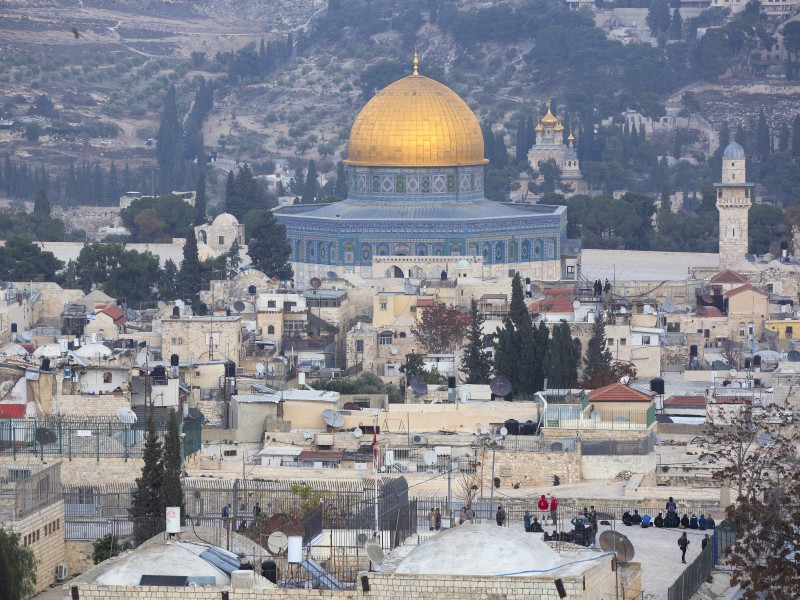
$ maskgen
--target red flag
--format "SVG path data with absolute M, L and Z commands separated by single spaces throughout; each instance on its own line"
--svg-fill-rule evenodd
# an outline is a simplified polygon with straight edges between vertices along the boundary
M 378 459 L 378 455 L 377 436 L 375 430 L 373 433 L 373 443 L 372 441 L 373 449 L 373 461 L 375 466 L 377 466 Z

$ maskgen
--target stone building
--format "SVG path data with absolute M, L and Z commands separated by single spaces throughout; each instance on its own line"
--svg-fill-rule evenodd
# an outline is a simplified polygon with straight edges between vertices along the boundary
M 547 100 L 547 112 L 539 121 L 535 128 L 536 138 L 535 145 L 528 151 L 528 159 L 534 170 L 542 162 L 552 159 L 561 170 L 562 174 L 562 183 L 571 187 L 574 192 L 585 192 L 587 188 L 581 174 L 576 150 L 574 146 L 575 138 L 570 131 L 565 144 L 563 137 L 565 129 L 559 117 L 554 116 L 550 109 L 550 100 Z
M 719 244 L 720 268 L 725 269 L 734 267 L 741 262 L 748 249 L 748 212 L 752 204 L 752 192 L 754 184 L 746 182 L 746 160 L 744 150 L 739 144 L 733 142 L 724 149 L 722 160 L 722 174 L 721 183 L 714 184 L 717 191 L 717 207 L 719 211 Z
M 236 361 L 240 354 L 243 339 L 241 317 L 237 316 L 213 315 L 215 316 L 186 316 L 163 318 L 160 324 L 162 339 L 162 356 L 169 358 L 172 354 L 177 354 L 181 360 L 193 359 L 200 360 L 218 360 L 223 358 Z
M 435 263 L 409 261 L 409 257 L 450 257 L 473 256 L 483 259 L 483 276 L 507 277 L 515 271 L 533 279 L 556 280 L 563 276 L 562 249 L 566 243 L 566 208 L 558 206 L 532 205 L 523 206 L 484 199 L 484 142 L 478 120 L 463 100 L 446 86 L 419 74 L 415 62 L 414 73 L 397 81 L 375 95 L 360 112 L 351 129 L 347 161 L 349 198 L 329 205 L 300 205 L 278 208 L 275 218 L 286 227 L 296 281 L 302 284 L 313 278 L 384 278 L 388 269 L 401 278 L 412 272 L 438 279 Z M 395 271 L 390 263 L 377 270 L 374 257 L 396 257 L 405 261 Z
M 198 251 L 201 256 L 207 255 L 216 256 L 228 252 L 235 241 L 241 246 L 246 245 L 244 225 L 239 223 L 236 217 L 228 213 L 222 213 L 216 217 L 212 223 L 198 226 L 194 228 L 198 243 Z

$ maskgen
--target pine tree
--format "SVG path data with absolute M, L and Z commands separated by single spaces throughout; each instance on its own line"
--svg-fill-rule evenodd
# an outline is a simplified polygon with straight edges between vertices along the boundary
M 241 248 L 237 239 L 234 240 L 227 254 L 226 260 L 227 274 L 227 278 L 231 278 L 238 274 L 240 270 L 239 268 L 241 263 L 240 252 Z
M 181 486 L 182 466 L 182 439 L 180 433 L 179 421 L 174 409 L 171 409 L 166 433 L 164 437 L 164 443 L 162 463 L 163 475 L 161 490 L 161 506 L 163 510 L 169 507 L 179 507 L 181 511 L 181 523 L 185 522 L 185 511 L 183 491 Z
M 171 301 L 178 298 L 178 283 L 179 273 L 176 263 L 171 259 L 167 259 L 163 268 L 158 286 L 159 299 L 167 301 Z
M 139 545 L 160 531 L 165 517 L 162 513 L 162 496 L 163 468 L 161 463 L 162 457 L 162 445 L 156 433 L 154 420 L 152 414 L 147 417 L 146 434 L 143 456 L 144 463 L 140 477 L 136 481 L 136 486 L 132 494 L 131 506 L 128 510 L 133 522 L 133 534 L 135 543 Z
M 197 240 L 193 231 L 187 235 L 186 242 L 183 249 L 183 259 L 181 265 L 178 279 L 179 283 L 178 288 L 178 292 L 182 298 L 189 299 L 195 306 L 199 301 L 199 294 L 202 282 L 200 268 L 200 264 L 198 252 Z
M 484 338 L 482 327 L 485 320 L 478 309 L 478 301 L 473 297 L 470 308 L 470 328 L 467 334 L 467 344 L 464 351 L 462 363 L 462 367 L 467 377 L 466 384 L 487 384 L 491 375 L 492 367 L 492 359 L 484 350 Z
M 605 323 L 602 318 L 598 318 L 593 325 L 592 335 L 587 345 L 586 354 L 584 358 L 584 367 L 583 378 L 586 385 L 610 372 L 612 357 L 611 353 L 607 348 L 607 344 L 605 330 Z
M 316 199 L 318 190 L 318 179 L 316 165 L 314 160 L 309 160 L 305 183 L 301 198 L 301 203 L 305 204 L 314 203 Z
M 46 216 L 50 217 L 51 211 L 51 207 L 47 195 L 46 191 L 44 189 L 40 189 L 37 193 L 35 198 L 33 210 L 34 214 Z
M 343 162 L 339 161 L 337 164 L 337 171 L 336 180 L 334 188 L 334 196 L 339 200 L 343 200 L 347 198 L 348 192 L 348 184 L 346 170 Z
M 206 197 L 206 187 L 205 172 L 201 170 L 198 179 L 196 187 L 195 210 L 194 225 L 198 226 L 206 223 L 207 202 Z
M 253 228 L 248 246 L 248 253 L 255 268 L 263 272 L 269 277 L 275 277 L 283 281 L 291 279 L 293 275 L 292 269 L 288 262 L 291 252 L 291 247 L 286 239 L 285 225 L 278 224 L 271 211 L 265 211 Z
M 548 381 L 548 388 L 565 389 L 575 387 L 578 382 L 578 367 L 580 360 L 580 353 L 571 335 L 569 324 L 563 320 L 554 327 L 545 362 Z

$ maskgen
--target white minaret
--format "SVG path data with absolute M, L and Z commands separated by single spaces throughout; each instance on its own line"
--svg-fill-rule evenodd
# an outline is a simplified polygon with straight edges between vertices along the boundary
M 722 183 L 714 184 L 717 192 L 716 204 L 719 211 L 719 255 L 720 269 L 734 268 L 742 259 L 748 250 L 748 212 L 752 202 L 752 183 L 746 183 L 745 150 L 734 141 L 725 148 L 722 159 Z

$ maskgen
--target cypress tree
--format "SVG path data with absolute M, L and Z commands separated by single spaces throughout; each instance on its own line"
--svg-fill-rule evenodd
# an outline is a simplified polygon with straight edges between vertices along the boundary
M 494 364 L 496 375 L 502 375 L 508 378 L 514 390 L 519 389 L 519 375 L 520 353 L 516 331 L 510 318 L 506 317 L 503 321 L 503 327 L 498 328 L 496 334 Z
M 187 236 L 183 251 L 183 258 L 180 269 L 178 280 L 179 281 L 178 290 L 179 294 L 184 298 L 189 299 L 196 305 L 199 301 L 199 294 L 202 282 L 201 277 L 197 240 L 192 230 Z
M 729 145 L 730 141 L 730 130 L 727 121 L 723 121 L 720 131 L 719 136 L 720 149 L 723 150 Z
M 51 206 L 47 197 L 47 193 L 44 189 L 40 189 L 37 193 L 35 198 L 33 210 L 34 214 L 46 216 L 50 216 L 51 212 Z
M 178 188 L 183 182 L 183 159 L 181 149 L 181 128 L 177 113 L 176 96 L 174 85 L 168 88 L 156 141 L 156 155 L 159 172 L 159 191 L 166 193 Z
M 178 419 L 175 410 L 171 408 L 170 412 L 167 431 L 164 437 L 164 443 L 162 463 L 163 471 L 163 477 L 161 489 L 161 505 L 164 510 L 168 507 L 179 507 L 181 511 L 181 522 L 185 523 L 185 511 L 183 491 L 181 486 L 182 466 L 182 441 Z
M 523 163 L 527 158 L 527 150 L 528 152 L 527 143 L 528 143 L 527 134 L 524 121 L 520 120 L 516 135 L 515 150 L 515 158 L 517 163 Z
M 611 353 L 607 348 L 604 319 L 598 318 L 593 325 L 592 334 L 587 346 L 586 354 L 584 358 L 584 371 L 583 375 L 585 383 L 590 383 L 595 379 L 611 371 L 611 365 L 612 357 Z
M 739 123 L 734 136 L 734 140 L 746 150 L 748 146 L 747 139 L 747 135 L 745 130 L 741 123 Z
M 790 132 L 788 124 L 784 123 L 781 127 L 779 135 L 778 148 L 779 152 L 784 152 L 788 151 L 789 147 Z
M 534 359 L 533 368 L 533 373 L 534 391 L 544 390 L 544 379 L 546 376 L 546 370 L 545 366 L 549 342 L 550 332 L 545 322 L 540 320 L 539 326 L 534 330 L 534 342 L 533 355 Z
M 761 161 L 768 157 L 772 150 L 771 145 L 771 135 L 769 126 L 767 122 L 765 114 L 761 109 L 756 130 L 756 153 Z
M 519 360 L 518 369 L 519 373 L 517 387 L 514 388 L 514 392 L 518 394 L 529 395 L 541 388 L 537 386 L 537 376 L 541 374 L 541 365 L 537 363 L 536 333 L 530 318 L 522 319 L 521 325 L 517 332 L 517 351 L 519 354 Z
M 580 359 L 580 352 L 571 336 L 569 324 L 563 320 L 553 328 L 553 334 L 548 349 L 546 360 L 546 370 L 549 388 L 565 389 L 577 386 L 578 366 Z
M 682 31 L 683 23 L 679 8 L 675 8 L 673 12 L 670 27 L 670 35 L 671 39 L 676 40 L 682 39 Z
M 316 165 L 313 159 L 309 160 L 305 183 L 301 198 L 301 203 L 307 204 L 310 203 L 314 203 L 316 199 L 318 190 L 318 182 Z
M 207 201 L 206 198 L 206 189 L 205 172 L 201 170 L 198 179 L 196 187 L 195 210 L 194 225 L 198 226 L 206 222 Z
M 513 324 L 514 328 L 518 331 L 521 327 L 524 320 L 530 320 L 530 314 L 524 300 L 524 293 L 520 276 L 517 272 L 512 279 L 512 288 L 511 301 L 509 307 L 509 316 Z
M 661 191 L 661 210 L 671 210 L 670 187 L 668 183 L 665 183 Z
M 275 277 L 283 281 L 291 279 L 293 274 L 292 269 L 288 262 L 291 251 L 291 247 L 286 239 L 285 226 L 277 223 L 271 211 L 264 211 L 251 232 L 251 236 L 248 246 L 248 253 L 255 268 L 261 271 L 270 277 Z
M 136 481 L 136 486 L 132 494 L 131 506 L 128 510 L 133 522 L 133 534 L 136 545 L 140 544 L 162 530 L 162 525 L 165 517 L 162 513 L 162 446 L 155 430 L 155 424 L 151 413 L 147 419 L 145 440 L 143 457 L 144 463 L 140 477 Z
M 234 172 L 230 169 L 226 183 L 225 208 L 226 212 L 235 215 L 240 212 L 240 204 L 236 189 Z
M 800 157 L 800 113 L 794 117 L 792 128 L 791 151 L 792 158 Z
M 347 198 L 348 190 L 348 184 L 346 172 L 343 161 L 339 161 L 337 164 L 337 171 L 336 180 L 334 188 L 334 196 L 339 200 L 343 200 Z
M 464 351 L 462 367 L 467 377 L 466 384 L 485 384 L 489 382 L 492 369 L 492 359 L 484 350 L 482 326 L 485 320 L 479 311 L 477 299 L 473 298 L 471 302 L 470 311 L 471 324 L 467 337 L 467 344 Z

